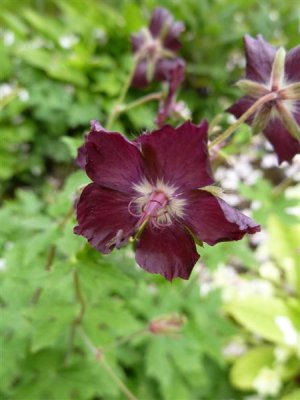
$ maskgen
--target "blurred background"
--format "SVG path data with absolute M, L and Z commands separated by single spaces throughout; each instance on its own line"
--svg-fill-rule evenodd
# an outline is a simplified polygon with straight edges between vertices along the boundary
M 275 155 L 262 136 L 253 136 L 246 125 L 240 128 L 214 165 L 216 181 L 229 192 L 225 199 L 262 224 L 262 232 L 241 241 L 200 248 L 201 258 L 189 281 L 174 280 L 171 284 L 160 277 L 147 274 L 135 265 L 133 252 L 129 247 L 104 257 L 85 244 L 85 240 L 73 234 L 74 219 L 73 204 L 81 188 L 89 180 L 73 161 L 93 118 L 104 124 L 128 74 L 132 62 L 130 35 L 148 24 L 153 8 L 163 6 L 186 25 L 180 54 L 187 62 L 186 77 L 178 97 L 189 105 L 195 124 L 203 118 L 213 121 L 217 132 L 233 120 L 223 111 L 241 95 L 232 84 L 242 76 L 245 63 L 242 38 L 245 33 L 253 35 L 261 34 L 271 43 L 289 49 L 299 44 L 300 28 L 300 5 L 299 1 L 213 0 L 139 0 L 0 0 L 0 277 L 0 327 L 1 335 L 0 398 L 4 400 L 98 400 L 102 399 L 225 400 L 300 400 L 300 252 L 299 239 L 300 157 L 296 157 L 291 165 L 283 164 L 278 168 Z M 158 105 L 154 102 L 122 114 L 113 128 L 133 137 L 153 127 Z M 131 101 L 159 88 L 157 83 L 146 91 L 131 89 L 126 100 Z

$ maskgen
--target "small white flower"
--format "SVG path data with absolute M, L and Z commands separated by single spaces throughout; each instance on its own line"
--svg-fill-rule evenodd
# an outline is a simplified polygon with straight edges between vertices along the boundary
M 0 86 L 0 100 L 1 100 L 9 96 L 13 93 L 13 87 L 10 85 L 5 83 L 1 85 Z
M 262 168 L 266 168 L 266 169 L 274 167 L 277 167 L 278 164 L 277 157 L 274 152 L 269 154 L 265 154 L 267 155 L 263 156 L 261 163 Z
M 269 280 L 276 282 L 279 282 L 280 280 L 280 270 L 277 268 L 275 266 L 271 261 L 268 261 L 264 263 L 259 267 L 259 272 L 262 277 Z
M 5 271 L 6 267 L 6 263 L 5 259 L 1 258 L 0 261 L 0 271 Z
M 73 35 L 65 35 L 67 36 L 63 36 L 59 39 L 59 43 L 61 47 L 65 49 L 69 49 L 73 47 L 73 46 L 79 42 L 79 40 L 77 36 Z
M 11 31 L 5 31 L 3 34 L 3 41 L 4 45 L 8 47 L 12 45 L 15 41 L 15 34 Z
M 245 352 L 247 349 L 246 345 L 244 343 L 240 343 L 236 341 L 230 341 L 224 348 L 223 346 L 222 352 L 225 357 L 238 357 L 245 353 Z
M 21 101 L 26 102 L 28 101 L 29 97 L 29 92 L 25 89 L 21 89 L 18 94 L 19 97 Z
M 298 334 L 294 326 L 289 318 L 285 316 L 278 316 L 275 318 L 275 322 L 279 328 L 281 330 L 284 337 L 284 341 L 287 345 L 291 346 L 295 346 L 297 344 L 298 340 Z
M 274 351 L 274 355 L 276 360 L 279 364 L 282 364 L 286 362 L 290 356 L 291 352 L 290 350 L 284 347 L 278 347 L 280 346 L 276 347 L 275 347 Z
M 267 367 L 263 367 L 260 371 L 256 377 L 253 382 L 253 386 L 254 388 L 260 395 L 265 396 L 271 395 L 272 396 L 276 396 L 279 392 L 281 388 L 282 384 L 280 378 L 280 376 L 278 372 Z

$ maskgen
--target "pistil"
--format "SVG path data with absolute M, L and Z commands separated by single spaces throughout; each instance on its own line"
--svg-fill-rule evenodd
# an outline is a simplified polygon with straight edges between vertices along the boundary
M 157 218 L 159 215 L 159 211 L 165 207 L 168 204 L 169 200 L 167 196 L 163 192 L 159 191 L 155 191 L 150 195 L 149 199 L 142 209 L 142 214 L 139 220 L 137 225 L 140 226 L 146 221 L 147 221 L 153 218 Z

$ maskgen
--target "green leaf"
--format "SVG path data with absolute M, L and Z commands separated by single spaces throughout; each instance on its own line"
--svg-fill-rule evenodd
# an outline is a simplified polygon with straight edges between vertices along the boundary
M 276 317 L 282 316 L 290 319 L 290 313 L 288 308 L 284 301 L 278 298 L 272 297 L 250 296 L 231 301 L 225 305 L 225 310 L 236 320 L 249 330 L 261 336 L 265 339 L 280 344 L 285 344 L 285 340 L 282 331 L 276 323 Z
M 274 358 L 273 347 L 269 346 L 259 346 L 250 350 L 239 358 L 234 363 L 230 373 L 230 378 L 233 385 L 242 390 L 250 390 L 254 388 L 252 384 L 262 368 L 267 367 L 271 368 L 273 366 Z
M 300 267 L 299 246 L 300 228 L 300 224 L 296 225 L 288 226 L 275 216 L 271 216 L 268 221 L 268 246 L 271 254 L 274 258 L 279 266 L 284 270 L 288 284 L 300 294 Z
M 300 396 L 300 389 L 297 389 L 288 394 L 283 396 L 283 397 L 280 398 L 280 400 L 299 400 Z

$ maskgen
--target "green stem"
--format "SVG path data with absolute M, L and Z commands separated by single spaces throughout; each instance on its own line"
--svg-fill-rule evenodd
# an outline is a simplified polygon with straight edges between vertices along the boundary
M 162 97 L 162 92 L 154 92 L 156 93 L 151 93 L 136 100 L 127 104 L 124 104 L 121 111 L 119 112 L 122 112 L 127 111 L 131 109 L 139 106 L 151 101 L 156 100 L 160 100 Z
M 280 182 L 275 188 L 274 186 L 273 193 L 276 197 L 277 196 L 285 192 L 286 189 L 293 183 L 294 179 L 294 177 L 292 176 L 288 177 L 287 177 Z
M 82 327 L 79 331 L 84 343 L 85 343 L 87 347 L 94 356 L 96 360 L 100 363 L 101 366 L 105 369 L 112 379 L 123 393 L 128 400 L 139 400 L 135 396 L 122 381 L 117 375 L 107 362 L 103 354 L 100 349 L 97 348 L 83 330 Z
M 136 337 L 149 332 L 148 327 L 146 327 L 132 333 L 119 339 L 112 343 L 108 345 L 103 348 L 103 352 L 106 352 L 110 350 L 126 343 Z
M 262 97 L 258 100 L 232 125 L 227 129 L 219 136 L 209 144 L 208 148 L 210 149 L 226 140 L 239 126 L 243 123 L 256 111 L 264 104 L 277 98 L 277 94 L 273 92 L 269 93 Z
M 112 111 L 109 116 L 106 125 L 106 129 L 110 130 L 117 115 L 119 114 L 120 110 L 118 109 L 123 102 L 131 84 L 135 71 L 137 65 L 140 59 L 136 58 L 133 64 L 130 72 L 126 81 L 125 82 L 120 94 L 120 95 L 112 109 Z
M 75 270 L 74 273 L 73 277 L 74 281 L 74 286 L 76 298 L 80 306 L 80 310 L 79 314 L 75 320 L 73 324 L 80 325 L 83 319 L 85 313 L 86 307 L 85 301 L 82 294 L 80 284 L 79 275 L 77 270 Z
M 73 275 L 73 279 L 74 289 L 76 301 L 78 301 L 80 308 L 79 314 L 75 318 L 72 323 L 70 328 L 70 332 L 68 344 L 68 348 L 65 361 L 65 364 L 69 363 L 68 362 L 73 349 L 74 342 L 77 329 L 79 329 L 82 323 L 86 308 L 86 304 L 83 296 L 81 291 L 79 275 L 77 269 L 75 269 Z

